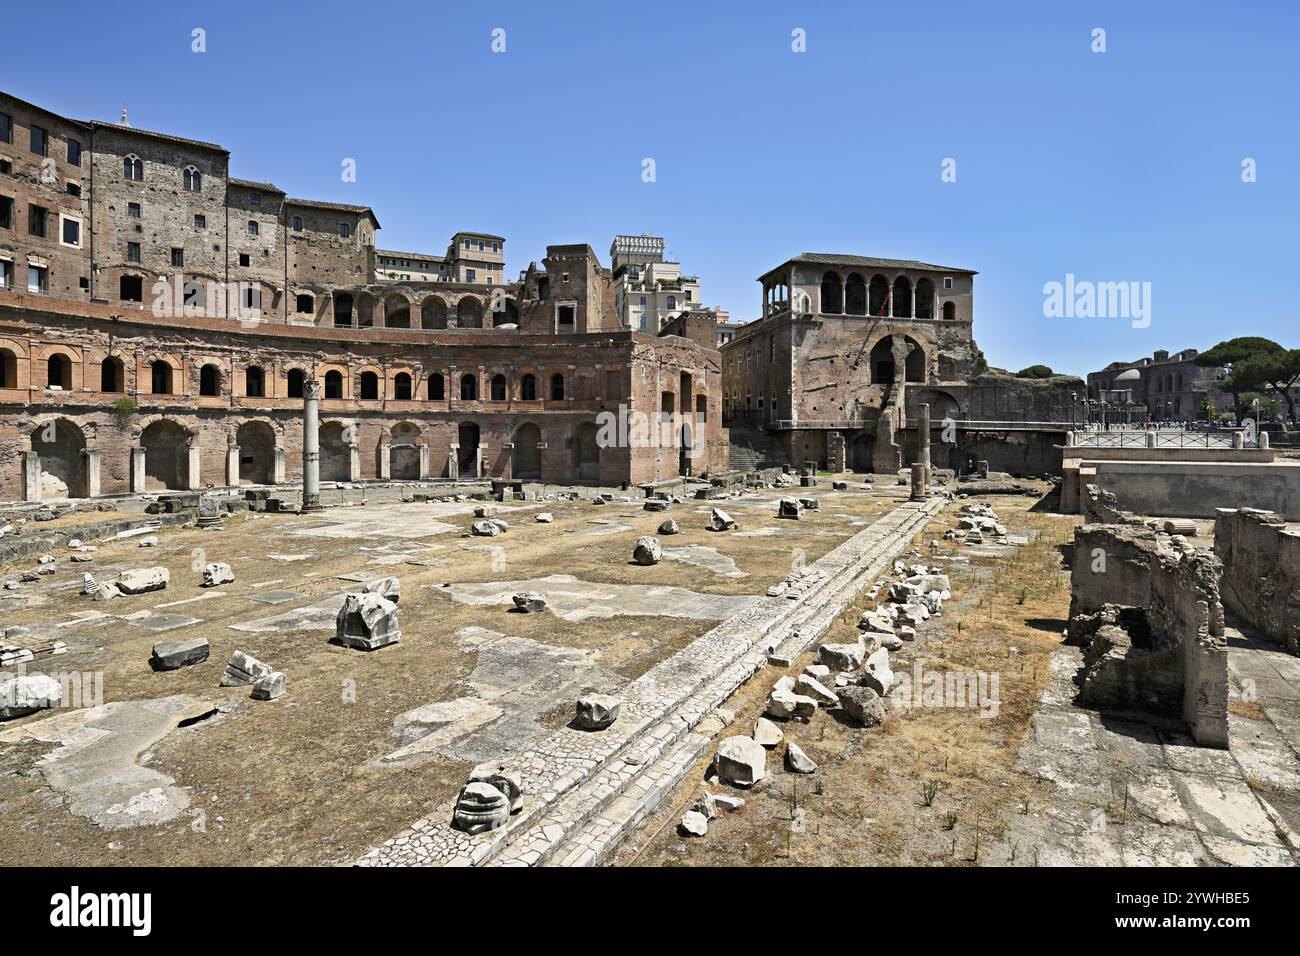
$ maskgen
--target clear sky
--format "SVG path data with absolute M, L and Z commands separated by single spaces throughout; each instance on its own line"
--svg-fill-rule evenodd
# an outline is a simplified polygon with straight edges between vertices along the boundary
M 68 116 L 115 120 L 124 104 L 134 125 L 220 143 L 231 151 L 232 175 L 273 181 L 291 195 L 372 205 L 382 224 L 380 247 L 442 252 L 454 230 L 475 229 L 507 236 L 508 277 L 543 255 L 547 243 L 589 242 L 606 262 L 614 233 L 665 235 L 671 255 L 701 279 L 704 303 L 729 308 L 735 321 L 755 318 L 761 296 L 754 277 L 803 250 L 915 259 L 975 269 L 975 335 L 992 364 L 1013 369 L 1039 362 L 1076 374 L 1163 348 L 1206 347 L 1227 336 L 1258 333 L 1300 347 L 1300 119 L 1300 4 L 1292 2 L 818 2 L 416 2 L 139 2 L 130 5 L 50 2 L 22 6 L 0 64 L 0 88 Z M 1080 280 L 1151 282 L 1150 325 L 1136 329 L 1128 319 L 1044 318 L 1044 285 L 1070 273 Z M 205 29 L 207 53 L 192 53 L 192 29 Z M 357 182 L 341 181 L 341 161 L 357 162 Z M 506 52 L 492 52 L 492 29 L 505 29 Z M 941 181 L 943 160 L 956 160 L 956 182 Z M 1106 52 L 1092 52 L 1094 28 L 1105 29 Z M 1256 162 L 1257 182 L 1241 181 L 1245 158 Z M 806 31 L 806 53 L 792 51 L 794 29 Z M 655 182 L 642 182 L 643 159 L 655 160 Z

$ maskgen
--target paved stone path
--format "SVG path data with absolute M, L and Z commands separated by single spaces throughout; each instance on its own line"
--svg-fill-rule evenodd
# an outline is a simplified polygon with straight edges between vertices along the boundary
M 1074 677 L 1082 663 L 1081 649 L 1065 646 L 1053 654 L 1051 682 L 1041 695 L 1032 730 L 1020 754 L 1019 768 L 1050 782 L 1053 791 L 1044 806 L 1033 803 L 1008 816 L 1008 833 L 986 854 L 985 865 L 1141 866 L 1180 865 L 1294 866 L 1300 858 L 1300 838 L 1296 834 L 1300 809 L 1300 661 L 1274 645 L 1248 638 L 1229 628 L 1230 700 L 1258 704 L 1253 717 L 1229 713 L 1230 748 L 1224 752 L 1195 745 L 1180 721 L 1143 715 L 1096 712 L 1074 706 Z
M 547 732 L 522 749 L 494 758 L 523 775 L 524 808 L 506 827 L 472 836 L 451 828 L 449 812 L 417 821 L 411 827 L 365 854 L 357 864 L 376 866 L 431 865 L 534 865 L 552 862 L 571 864 L 597 863 L 629 828 L 674 784 L 719 727 L 704 719 L 762 666 L 773 648 L 814 642 L 845 605 L 893 559 L 945 504 L 942 498 L 921 504 L 905 503 L 810 566 L 825 582 L 796 600 L 763 596 L 621 689 L 622 711 L 618 721 L 606 731 L 591 734 L 568 728 Z

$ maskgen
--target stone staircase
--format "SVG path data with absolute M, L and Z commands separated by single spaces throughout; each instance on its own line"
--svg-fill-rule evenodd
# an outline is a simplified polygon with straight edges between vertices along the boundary
M 759 428 L 743 425 L 729 425 L 730 443 L 729 468 L 734 471 L 748 472 L 766 468 L 778 468 L 792 464 L 782 443 L 771 433 Z

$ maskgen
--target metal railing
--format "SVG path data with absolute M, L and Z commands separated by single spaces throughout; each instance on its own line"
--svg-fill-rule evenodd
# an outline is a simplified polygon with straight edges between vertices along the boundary
M 1105 448 L 1209 448 L 1230 449 L 1236 447 L 1255 448 L 1259 443 L 1242 430 L 1196 431 L 1150 430 L 1112 430 L 1108 431 L 1075 431 L 1072 447 Z M 1236 445 L 1240 434 L 1241 446 Z

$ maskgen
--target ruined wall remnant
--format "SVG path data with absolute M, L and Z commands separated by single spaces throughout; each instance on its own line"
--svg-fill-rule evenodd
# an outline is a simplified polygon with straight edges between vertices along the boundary
M 1286 524 L 1276 513 L 1248 508 L 1219 510 L 1216 516 L 1214 550 L 1224 568 L 1222 591 L 1224 604 L 1265 638 L 1283 645 L 1292 653 L 1300 653 L 1300 533 L 1287 530 Z
M 1091 706 L 1183 715 L 1197 743 L 1217 747 L 1227 747 L 1227 668 L 1222 606 L 1218 595 L 1222 563 L 1211 553 L 1175 544 L 1147 528 L 1118 524 L 1090 524 L 1076 530 L 1072 575 L 1072 599 L 1067 642 L 1085 647 L 1085 664 L 1079 702 Z

